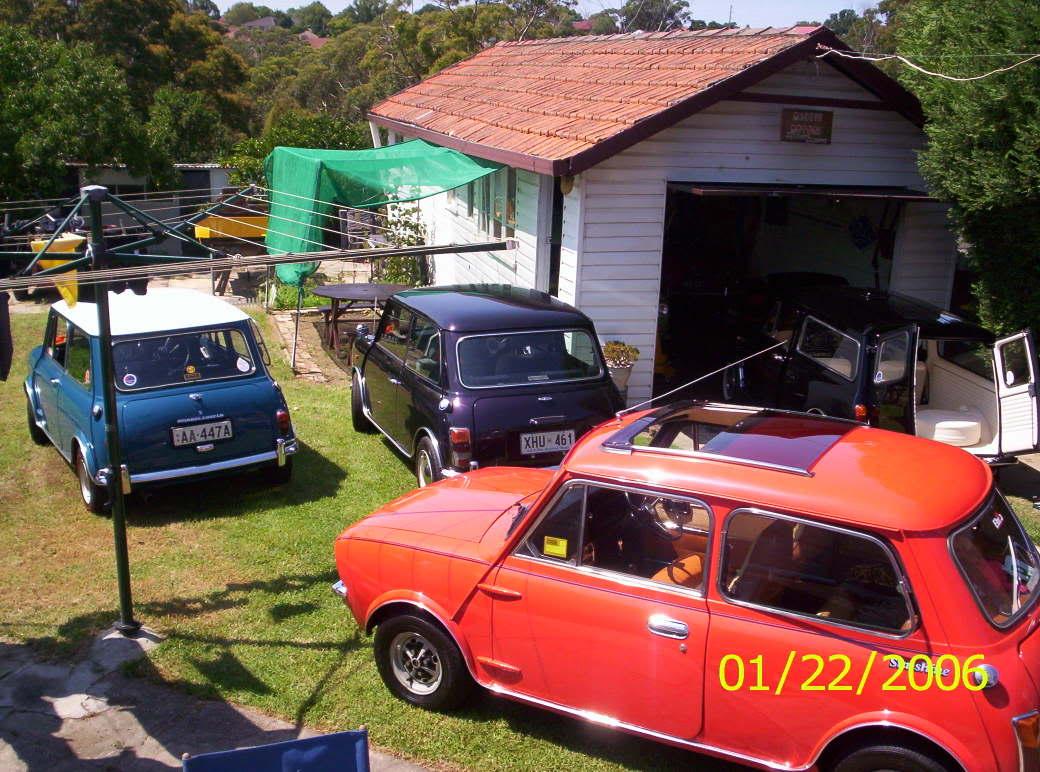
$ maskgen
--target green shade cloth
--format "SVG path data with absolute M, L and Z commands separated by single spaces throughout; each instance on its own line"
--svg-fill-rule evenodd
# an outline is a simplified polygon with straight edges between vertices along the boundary
M 362 150 L 331 150 L 285 147 L 276 147 L 264 161 L 269 190 L 270 215 L 266 241 L 268 252 L 274 255 L 322 250 L 324 217 L 335 214 L 338 205 L 357 208 L 373 208 L 387 204 L 413 201 L 454 189 L 498 170 L 502 166 L 417 139 L 385 147 Z M 317 262 L 277 266 L 276 271 L 281 282 L 299 287 L 317 268 Z

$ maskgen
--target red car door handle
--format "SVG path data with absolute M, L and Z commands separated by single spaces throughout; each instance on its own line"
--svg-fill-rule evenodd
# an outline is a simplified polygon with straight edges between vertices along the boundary
M 681 621 L 670 618 L 663 614 L 657 614 L 650 615 L 647 626 L 650 633 L 664 637 L 682 640 L 688 637 L 688 626 Z
M 522 598 L 522 594 L 514 590 L 494 585 L 483 583 L 477 585 L 478 589 L 492 596 L 505 600 L 516 600 Z

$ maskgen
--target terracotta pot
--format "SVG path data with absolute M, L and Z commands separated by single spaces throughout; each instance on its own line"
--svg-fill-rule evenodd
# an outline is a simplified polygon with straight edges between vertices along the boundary
M 625 389 L 631 374 L 633 366 L 629 365 L 625 367 L 614 367 L 608 366 L 608 370 L 615 384 L 619 390 Z

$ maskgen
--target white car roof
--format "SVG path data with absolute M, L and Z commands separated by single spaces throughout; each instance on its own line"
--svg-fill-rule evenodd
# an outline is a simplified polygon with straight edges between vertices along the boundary
M 128 289 L 119 294 L 109 292 L 111 328 L 113 336 L 135 335 L 164 332 L 195 327 L 213 326 L 245 320 L 249 318 L 242 310 L 221 299 L 205 293 L 186 289 L 157 288 L 149 289 L 146 295 L 137 295 Z M 51 306 L 55 311 L 89 335 L 99 335 L 96 303 L 80 302 L 70 308 L 63 299 Z

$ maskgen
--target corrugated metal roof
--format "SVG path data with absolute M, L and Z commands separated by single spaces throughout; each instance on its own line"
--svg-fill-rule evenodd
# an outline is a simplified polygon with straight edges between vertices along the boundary
M 500 43 L 378 103 L 369 115 L 378 124 L 486 158 L 546 173 L 571 175 L 799 59 L 815 55 L 819 43 L 845 48 L 829 29 L 804 27 L 710 30 L 587 36 Z M 904 97 L 910 96 L 873 67 L 875 86 L 879 75 Z

